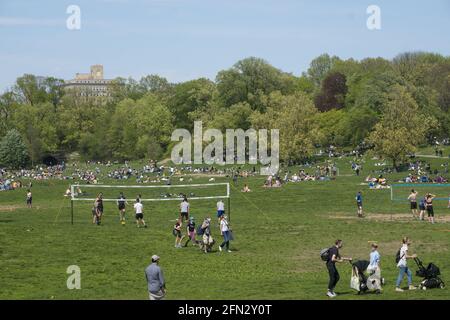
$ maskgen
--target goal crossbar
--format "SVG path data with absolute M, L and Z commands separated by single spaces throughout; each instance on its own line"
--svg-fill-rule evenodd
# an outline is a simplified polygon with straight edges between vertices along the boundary
M 206 184 L 200 184 L 178 185 L 98 185 L 92 184 L 86 185 L 76 184 L 70 186 L 71 190 L 71 201 L 95 201 L 97 198 L 79 198 L 75 197 L 75 188 L 118 188 L 118 189 L 122 188 L 126 189 L 131 188 L 139 189 L 152 188 L 169 188 L 198 187 L 219 186 L 221 185 L 226 186 L 226 195 L 214 196 L 205 196 L 199 197 L 193 196 L 188 198 L 191 200 L 212 199 L 226 199 L 230 197 L 230 187 L 229 183 L 210 183 Z M 180 201 L 180 198 L 141 198 L 140 201 Z M 106 202 L 113 202 L 117 201 L 117 198 L 103 198 L 102 200 Z

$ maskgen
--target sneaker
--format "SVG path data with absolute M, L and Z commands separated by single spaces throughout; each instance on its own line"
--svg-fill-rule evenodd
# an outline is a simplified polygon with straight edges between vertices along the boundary
M 219 246 L 219 251 L 222 252 L 222 248 L 223 247 Z
M 227 250 L 227 252 L 231 253 L 232 251 L 231 250 Z
M 328 291 L 326 295 L 331 298 L 334 298 L 336 296 L 330 291 Z
M 409 290 L 415 290 L 418 288 L 412 285 L 410 285 L 408 289 Z
M 404 290 L 398 287 L 396 287 L 395 290 L 397 292 L 404 292 Z
M 332 292 L 332 295 L 335 297 L 338 295 L 334 292 Z

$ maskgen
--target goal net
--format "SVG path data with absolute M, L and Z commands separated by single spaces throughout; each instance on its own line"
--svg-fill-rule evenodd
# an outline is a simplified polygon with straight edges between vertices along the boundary
M 418 200 L 423 197 L 428 193 L 430 193 L 436 196 L 433 200 L 444 200 L 448 201 L 450 194 L 450 184 L 444 183 L 439 184 L 437 183 L 411 183 L 409 184 L 406 183 L 402 184 L 395 184 L 391 185 L 391 200 L 396 201 L 408 201 L 408 197 L 413 189 L 418 193 Z
M 92 184 L 75 184 L 70 186 L 71 196 L 71 219 L 73 224 L 73 208 L 75 202 L 89 202 L 93 203 L 98 195 L 102 193 L 103 202 L 117 202 L 121 192 L 129 203 L 134 202 L 135 199 L 139 198 L 141 202 L 154 202 L 177 201 L 181 201 L 183 197 L 187 197 L 189 201 L 194 200 L 215 200 L 222 199 L 228 202 L 228 211 L 229 213 L 230 187 L 229 183 L 205 183 L 207 184 L 153 185 L 114 185 Z

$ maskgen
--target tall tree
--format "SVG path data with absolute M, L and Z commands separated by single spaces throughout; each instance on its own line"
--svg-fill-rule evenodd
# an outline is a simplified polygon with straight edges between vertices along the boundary
M 251 57 L 237 62 L 232 68 L 219 72 L 216 78 L 219 100 L 222 106 L 227 107 L 243 102 L 250 104 L 254 110 L 258 110 L 262 111 L 261 97 L 275 91 L 279 91 L 285 94 L 290 94 L 294 92 L 296 88 L 296 78 L 290 74 L 285 73 L 269 64 L 265 60 L 253 57 Z
M 336 72 L 332 72 L 326 76 L 322 83 L 321 91 L 315 96 L 314 103 L 318 110 L 323 112 L 334 109 L 340 109 L 344 107 L 345 103 L 345 97 L 347 93 L 348 89 L 346 83 L 346 78 L 343 74 Z
M 15 129 L 10 129 L 0 142 L 0 164 L 5 167 L 13 169 L 17 169 L 25 167 L 29 160 L 27 148 L 21 137 L 20 133 Z
M 374 152 L 379 155 L 387 158 L 391 160 L 396 169 L 400 161 L 404 161 L 408 154 L 414 153 L 417 149 L 417 146 L 424 142 L 426 137 L 426 133 L 433 127 L 437 125 L 437 121 L 434 118 L 425 116 L 419 112 L 419 108 L 416 102 L 406 88 L 399 85 L 394 85 L 391 90 L 388 96 L 387 102 L 383 110 L 381 121 L 376 124 L 368 139 L 368 141 L 374 145 Z

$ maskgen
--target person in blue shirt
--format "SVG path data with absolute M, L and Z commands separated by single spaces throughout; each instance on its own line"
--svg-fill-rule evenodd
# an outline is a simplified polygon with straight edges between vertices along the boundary
M 424 220 L 424 215 L 426 210 L 425 201 L 425 197 L 424 197 L 420 199 L 419 204 L 419 210 L 420 210 L 419 214 L 419 218 L 420 220 Z
M 363 216 L 362 207 L 362 194 L 360 190 L 357 194 L 355 200 L 356 198 L 357 206 L 357 211 L 358 217 L 362 217 Z

